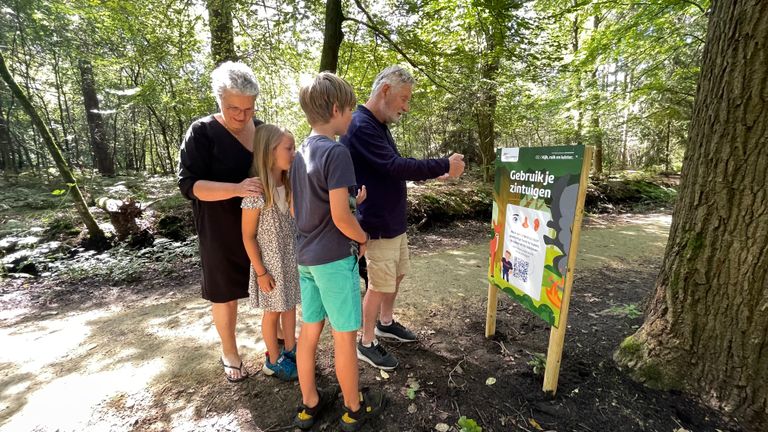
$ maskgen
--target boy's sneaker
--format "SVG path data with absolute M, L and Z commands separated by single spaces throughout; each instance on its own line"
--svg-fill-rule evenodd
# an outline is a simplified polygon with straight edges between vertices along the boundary
M 322 415 L 323 412 L 333 405 L 339 393 L 339 386 L 332 386 L 322 390 L 318 389 L 319 400 L 317 406 L 310 408 L 302 403 L 298 406 L 296 415 L 293 422 L 295 426 L 303 430 L 307 430 L 311 428 Z
M 371 391 L 367 388 L 363 388 L 359 394 L 360 400 L 360 408 L 355 413 L 344 406 L 344 413 L 340 419 L 340 426 L 342 430 L 346 432 L 358 431 L 363 427 L 364 423 L 376 415 L 386 404 L 386 400 L 383 394 Z
M 394 370 L 398 365 L 398 361 L 394 356 L 389 353 L 379 344 L 378 340 L 374 340 L 371 346 L 369 347 L 364 346 L 360 340 L 357 345 L 357 355 L 358 359 L 365 361 L 375 367 L 384 370 Z
M 413 342 L 417 340 L 416 335 L 399 323 L 393 320 L 391 324 L 386 326 L 377 320 L 375 331 L 376 336 L 390 339 L 394 339 L 403 342 Z
M 296 345 L 294 345 L 294 346 L 290 351 L 286 351 L 284 347 L 285 346 L 281 347 L 281 355 L 284 356 L 289 359 L 295 364 L 296 364 Z
M 279 357 L 275 363 L 271 363 L 267 353 L 262 371 L 269 376 L 274 376 L 284 381 L 290 381 L 298 379 L 298 374 L 296 364 L 286 356 L 282 355 Z

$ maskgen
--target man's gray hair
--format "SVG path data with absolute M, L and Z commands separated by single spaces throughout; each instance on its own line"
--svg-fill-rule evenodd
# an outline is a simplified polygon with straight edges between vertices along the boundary
M 242 95 L 258 97 L 259 93 L 259 84 L 251 68 L 240 62 L 227 61 L 218 66 L 211 74 L 212 88 L 213 94 L 218 104 L 221 105 L 221 98 L 225 90 Z
M 379 73 L 374 80 L 371 95 L 376 94 L 384 84 L 388 84 L 393 87 L 398 87 L 405 84 L 410 85 L 414 85 L 416 82 L 413 76 L 405 68 L 395 65 L 386 68 Z

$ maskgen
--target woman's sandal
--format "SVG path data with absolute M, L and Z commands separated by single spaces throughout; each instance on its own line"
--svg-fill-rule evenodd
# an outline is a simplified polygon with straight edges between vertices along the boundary
M 225 364 L 222 357 L 220 358 L 220 362 L 224 369 L 225 378 L 230 382 L 233 383 L 241 382 L 249 378 L 248 372 L 243 368 L 243 364 L 242 359 L 239 366 L 230 366 Z M 236 370 L 242 375 L 238 378 L 233 378 L 227 373 L 227 369 L 231 369 Z

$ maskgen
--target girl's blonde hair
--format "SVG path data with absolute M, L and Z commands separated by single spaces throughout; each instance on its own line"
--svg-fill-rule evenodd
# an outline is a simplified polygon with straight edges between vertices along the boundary
M 256 128 L 254 138 L 253 154 L 254 154 L 252 165 L 249 173 L 249 177 L 259 177 L 263 186 L 263 193 L 265 204 L 265 209 L 271 207 L 274 203 L 276 193 L 275 182 L 271 177 L 271 169 L 274 163 L 274 151 L 285 136 L 293 137 L 292 133 L 286 129 L 270 124 L 262 124 Z M 290 183 L 287 171 L 283 171 L 281 177 L 286 193 L 286 197 L 290 205 L 291 190 Z

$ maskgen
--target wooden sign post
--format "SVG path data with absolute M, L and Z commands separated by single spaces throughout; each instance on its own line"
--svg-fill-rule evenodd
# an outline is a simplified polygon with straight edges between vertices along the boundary
M 579 194 L 577 199 L 572 232 L 572 237 L 569 251 L 563 299 L 561 306 L 560 326 L 551 328 L 543 385 L 543 391 L 554 395 L 556 394 L 563 349 L 564 345 L 570 301 L 572 291 L 573 279 L 583 216 L 584 205 L 593 151 L 593 147 L 586 147 L 580 180 Z
M 593 149 L 585 146 L 548 147 L 500 149 L 497 154 L 492 224 L 495 236 L 490 243 L 489 283 L 486 328 L 486 337 L 491 337 L 495 332 L 498 290 L 502 290 L 552 326 L 546 363 L 543 390 L 554 395 L 556 391 L 564 342 L 584 205 Z

